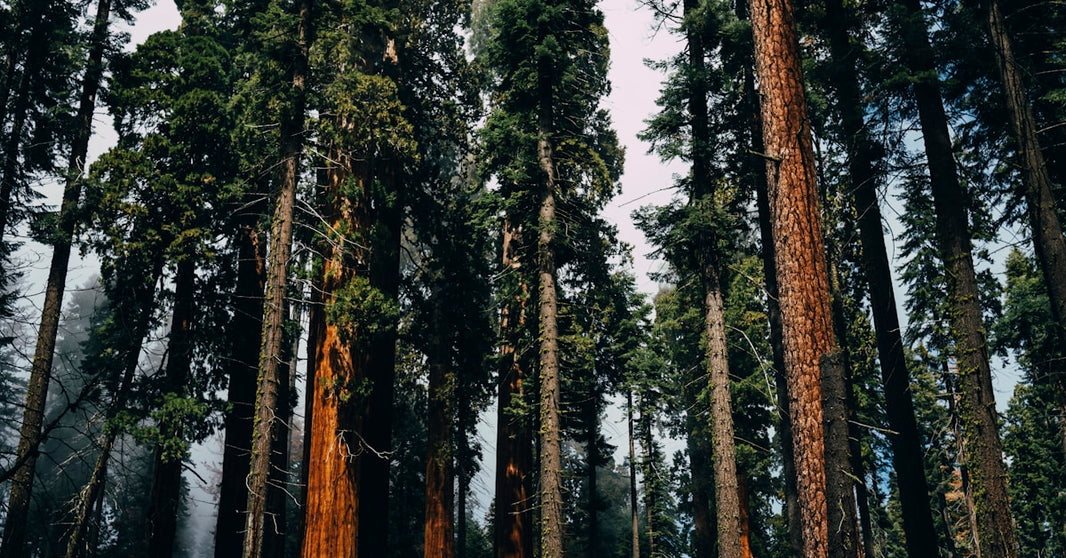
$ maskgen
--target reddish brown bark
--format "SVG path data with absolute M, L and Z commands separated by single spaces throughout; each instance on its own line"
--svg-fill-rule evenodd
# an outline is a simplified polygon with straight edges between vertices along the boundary
M 824 440 L 820 361 L 835 350 L 829 304 L 828 276 L 823 245 L 812 143 L 803 89 L 803 82 L 791 3 L 786 0 L 750 0 L 750 10 L 755 43 L 757 76 L 759 80 L 769 195 L 783 333 L 783 348 L 787 380 L 803 540 L 803 556 L 822 557 L 828 554 L 827 508 L 825 490 Z

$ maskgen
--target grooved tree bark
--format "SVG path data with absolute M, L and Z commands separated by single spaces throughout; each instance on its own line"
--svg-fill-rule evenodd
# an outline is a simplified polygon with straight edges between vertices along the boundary
M 961 201 L 966 199 L 958 177 L 932 49 L 919 0 L 904 0 L 900 3 L 906 11 L 903 22 L 906 62 L 915 78 L 913 85 L 928 163 L 936 222 L 936 233 L 947 280 L 952 334 L 954 338 L 960 398 L 958 408 L 966 445 L 966 462 L 973 491 L 978 543 L 982 555 L 1009 558 L 1015 557 L 1017 550 L 1009 501 L 1006 472 L 998 430 L 997 417 L 977 282 L 973 261 L 967 209 Z
M 841 0 L 829 0 L 826 11 L 825 28 L 829 35 L 831 52 L 836 64 L 832 82 L 837 92 L 837 104 L 843 129 L 848 139 L 849 171 L 854 203 L 859 219 L 860 239 L 869 288 L 887 417 L 891 431 L 887 434 L 892 448 L 892 458 L 898 481 L 904 531 L 908 553 L 912 556 L 921 555 L 938 544 L 929 499 L 929 490 L 925 476 L 921 433 L 917 425 L 910 387 L 910 377 L 906 362 L 891 278 L 891 268 L 882 231 L 882 219 L 878 201 L 877 189 L 880 179 L 876 166 L 875 147 L 864 122 L 863 97 L 856 73 L 857 48 L 851 44 L 849 14 Z
M 823 244 L 811 135 L 807 113 L 792 5 L 788 0 L 750 0 L 750 11 L 754 37 L 757 75 L 759 81 L 770 212 L 773 231 L 782 325 L 784 362 L 787 379 L 804 557 L 825 557 L 828 552 L 827 513 L 820 361 L 835 350 L 829 304 L 828 277 Z
M 1 555 L 6 556 L 20 555 L 23 546 L 38 447 L 40 443 L 45 399 L 48 391 L 76 220 L 76 212 L 81 198 L 82 180 L 98 90 L 103 72 L 103 54 L 107 44 L 111 0 L 99 0 L 97 7 L 76 118 L 78 127 L 71 148 L 62 200 L 59 212 L 59 226 L 53 238 L 53 250 L 46 287 L 41 319 L 26 397 L 26 402 L 16 455 L 21 462 L 12 479 Z M 0 128 L 4 120 L 0 116 Z M 4 175 L 5 180 L 13 179 Z
M 281 163 L 277 179 L 279 187 L 272 221 L 266 286 L 264 297 L 261 342 L 249 475 L 247 481 L 248 495 L 243 557 L 256 558 L 263 556 L 267 542 L 276 547 L 283 544 L 282 533 L 267 533 L 272 524 L 267 510 L 274 453 L 285 451 L 277 444 L 287 444 L 288 427 L 279 420 L 279 391 L 287 390 L 287 380 L 280 386 L 284 336 L 285 300 L 288 283 L 288 269 L 292 246 L 296 188 L 299 175 L 299 159 L 302 152 L 305 103 L 305 83 L 308 66 L 312 0 L 302 0 L 299 5 L 299 26 L 296 54 L 292 65 L 291 102 L 283 112 L 280 133 L 280 146 Z M 280 404 L 289 404 L 283 398 Z

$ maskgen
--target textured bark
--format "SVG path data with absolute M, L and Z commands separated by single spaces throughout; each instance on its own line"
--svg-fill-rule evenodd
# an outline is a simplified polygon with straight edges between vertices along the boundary
M 791 4 L 786 0 L 750 0 L 750 10 L 755 41 L 756 65 L 759 80 L 771 215 L 783 332 L 783 343 L 803 540 L 803 556 L 824 558 L 828 551 L 828 539 L 820 360 L 834 351 L 825 260 L 811 137 L 804 96 L 799 53 Z
M 454 518 L 454 472 L 452 454 L 452 425 L 455 421 L 455 411 L 453 405 L 455 381 L 454 374 L 446 370 L 447 351 L 439 331 L 434 334 L 432 354 L 429 358 L 427 441 L 425 517 L 424 526 L 424 558 L 455 558 Z M 434 323 L 447 328 L 441 321 L 439 307 L 435 312 Z M 435 300 L 434 305 L 443 304 Z
M 269 257 L 262 313 L 261 348 L 259 352 L 256 397 L 252 429 L 251 458 L 246 482 L 248 493 L 243 552 L 244 558 L 257 558 L 265 554 L 268 548 L 283 547 L 283 533 L 279 533 L 277 518 L 272 518 L 268 506 L 271 478 L 278 469 L 271 464 L 277 460 L 276 455 L 287 455 L 287 451 L 278 445 L 287 445 L 288 424 L 280 415 L 287 414 L 288 398 L 279 398 L 280 391 L 287 391 L 288 375 L 279 372 L 279 368 L 287 364 L 282 361 L 289 267 L 292 247 L 296 189 L 299 175 L 299 160 L 302 152 L 305 103 L 304 91 L 308 64 L 312 1 L 304 0 L 299 3 L 299 27 L 296 54 L 292 66 L 291 83 L 293 98 L 282 117 L 279 148 L 281 159 L 277 180 L 278 188 L 271 228 Z
M 738 497 L 740 504 L 740 552 L 739 556 L 742 558 L 753 558 L 753 553 L 751 549 L 750 510 L 748 499 L 748 477 L 746 473 L 738 472 L 737 477 Z
M 89 139 L 92 132 L 93 116 L 103 71 L 103 54 L 107 42 L 111 4 L 110 0 L 99 0 L 97 7 L 79 103 L 75 119 L 78 127 L 72 145 L 59 215 L 59 228 L 53 242 L 53 251 L 45 291 L 45 297 L 31 370 L 16 456 L 24 456 L 13 477 L 5 525 L 4 540 L 0 555 L 11 556 L 20 554 L 23 547 L 37 453 L 40 443 L 45 400 L 48 391 L 78 207 L 81 198 L 82 182 Z M 0 216 L 0 243 L 8 218 L 7 206 L 11 195 L 7 185 L 14 178 L 5 174 L 2 201 L 5 208 Z M 0 112 L 6 108 L 6 98 L 0 102 Z M 0 130 L 5 119 L 0 115 Z M 36 5 L 33 11 L 43 9 Z
M 557 299 L 556 291 L 554 253 L 555 203 L 554 199 L 555 175 L 551 145 L 546 127 L 542 125 L 538 142 L 538 151 L 541 168 L 545 176 L 538 220 L 539 232 L 537 249 L 538 255 L 540 361 L 539 374 L 540 391 L 539 396 L 540 436 L 539 484 L 538 489 L 540 513 L 540 558 L 563 558 L 563 542 L 561 436 L 559 413 L 560 390 L 558 356 Z
M 1052 187 L 1029 100 L 1026 93 L 1022 75 L 1014 57 L 1011 39 L 1001 12 L 999 0 L 984 0 L 982 3 L 987 13 L 989 30 L 1005 97 L 1013 133 L 1016 142 L 1025 188 L 1025 195 L 1032 239 L 1037 259 L 1044 277 L 1053 315 L 1058 325 L 1059 342 L 1066 345 L 1066 242 L 1056 208 Z M 1060 402 L 1066 397 L 1066 373 L 1055 374 Z M 1066 425 L 1059 429 L 1063 437 L 1063 447 L 1066 448 Z
M 903 25 L 906 61 L 913 75 L 917 76 L 913 84 L 929 169 L 936 220 L 936 233 L 947 280 L 951 327 L 955 345 L 960 397 L 958 406 L 967 448 L 967 465 L 971 477 L 980 550 L 986 556 L 1013 558 L 1017 553 L 1001 444 L 977 282 L 972 258 L 967 209 L 961 201 L 966 199 L 958 177 L 932 49 L 919 0 L 905 0 L 901 3 L 907 12 Z
M 340 281 L 347 279 L 350 272 L 332 257 L 325 261 L 321 282 L 322 304 L 312 307 L 310 325 L 315 334 L 310 356 L 313 369 L 308 375 L 307 395 L 312 411 L 308 418 L 307 453 L 307 473 L 302 551 L 303 557 L 328 556 L 351 558 L 356 557 L 356 535 L 358 531 L 358 493 L 356 485 L 356 458 L 360 448 L 358 439 L 345 421 L 350 421 L 353 414 L 352 405 L 342 398 L 341 394 L 356 372 L 350 349 L 342 338 L 338 326 L 327 322 L 324 308 Z
M 163 391 L 164 395 L 185 396 L 185 388 L 190 378 L 192 354 L 191 330 L 194 310 L 195 276 L 195 266 L 190 256 L 186 255 L 176 263 L 174 301 L 167 353 Z M 151 497 L 148 510 L 148 550 L 150 555 L 156 558 L 165 558 L 173 555 L 177 529 L 177 516 L 180 506 L 180 492 L 183 456 L 168 454 L 160 444 L 156 449 Z M 161 440 L 182 439 L 184 435 L 180 425 L 164 421 L 159 424 L 159 435 Z
M 752 172 L 755 185 L 757 210 L 759 217 L 760 240 L 762 247 L 763 272 L 767 298 L 767 310 L 770 333 L 771 356 L 774 367 L 775 388 L 778 395 L 779 436 L 782 448 L 782 473 L 784 489 L 784 505 L 788 531 L 790 555 L 797 556 L 802 552 L 802 537 L 794 455 L 793 450 L 791 418 L 785 369 L 781 317 L 776 272 L 776 259 L 771 222 L 766 174 L 759 169 Z M 745 71 L 746 98 L 752 109 L 752 129 L 751 152 L 762 153 L 764 149 L 761 128 L 761 117 L 754 87 L 754 80 L 750 71 Z
M 887 417 L 891 431 L 888 436 L 892 449 L 892 462 L 897 475 L 904 530 L 908 552 L 912 556 L 918 556 L 935 547 L 937 542 L 923 461 L 922 438 L 916 419 L 910 388 L 910 375 L 907 366 L 892 284 L 891 267 L 884 239 L 877 190 L 880 180 L 876 165 L 875 147 L 867 131 L 863 116 L 865 103 L 857 77 L 856 62 L 858 51 L 851 43 L 849 16 L 841 0 L 828 0 L 825 27 L 829 34 L 831 51 L 837 65 L 833 78 L 843 130 L 850 140 L 848 146 L 850 182 L 854 195 L 853 201 L 859 220 L 860 238 L 869 288 Z
M 519 230 L 507 221 L 503 234 L 503 268 L 508 275 L 518 278 L 515 293 L 507 300 L 501 311 L 500 328 L 502 340 L 497 422 L 494 548 L 496 558 L 532 558 L 532 515 L 530 499 L 532 495 L 530 477 L 532 465 L 531 433 L 526 417 L 512 415 L 511 408 L 523 399 L 526 373 L 515 349 L 525 324 L 525 308 L 529 295 L 523 281 L 519 256 L 522 242 Z
M 854 414 L 852 407 L 852 363 L 847 345 L 848 318 L 844 304 L 839 272 L 836 264 L 839 252 L 836 244 L 831 237 L 827 242 L 827 257 L 830 273 L 831 309 L 835 335 L 841 350 L 823 360 L 822 374 L 823 402 L 825 420 L 827 499 L 830 530 L 830 555 L 842 558 L 859 558 L 861 550 L 857 514 L 856 490 L 862 478 L 854 469 L 859 443 L 857 430 L 851 423 Z
M 829 533 L 829 556 L 839 558 L 856 558 L 860 556 L 854 490 L 849 452 L 849 432 L 847 418 L 847 386 L 844 380 L 846 366 L 841 351 L 823 356 L 821 369 L 822 373 L 823 405 L 825 420 L 826 497 L 828 505 Z

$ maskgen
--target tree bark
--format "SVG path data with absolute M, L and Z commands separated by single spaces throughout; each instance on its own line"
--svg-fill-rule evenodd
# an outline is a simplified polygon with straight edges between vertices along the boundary
M 750 10 L 755 41 L 756 64 L 760 87 L 770 206 L 783 332 L 783 344 L 792 427 L 803 542 L 803 556 L 824 557 L 828 552 L 827 510 L 820 361 L 835 350 L 829 305 L 828 277 L 823 242 L 811 136 L 807 114 L 792 4 L 786 0 L 750 0 Z
M 496 558 L 533 558 L 531 501 L 532 493 L 530 478 L 532 463 L 531 434 L 527 417 L 512 413 L 512 408 L 524 399 L 525 369 L 516 351 L 521 330 L 525 327 L 525 306 L 530 296 L 524 283 L 519 256 L 522 250 L 521 231 L 509 221 L 504 225 L 502 265 L 506 274 L 517 278 L 516 292 L 509 297 L 501 310 L 500 327 L 502 344 L 497 419 L 497 436 L 494 546 Z
M 599 504 L 600 498 L 598 486 L 597 471 L 600 463 L 598 443 L 599 439 L 600 397 L 595 383 L 589 393 L 589 403 L 585 406 L 586 450 L 586 471 L 588 516 L 587 531 L 587 558 L 596 558 L 599 544 Z
M 1021 73 L 1014 58 L 1012 42 L 997 0 L 982 0 L 986 12 L 990 36 L 1005 97 L 1013 134 L 1016 142 L 1025 186 L 1025 195 L 1033 245 L 1044 279 L 1051 305 L 1052 314 L 1058 325 L 1057 331 L 1060 343 L 1066 344 L 1066 241 L 1056 207 L 1047 166 Z M 1060 401 L 1066 398 L 1066 375 L 1061 373 L 1055 375 Z M 1059 430 L 1063 437 L 1062 446 L 1066 449 L 1066 425 Z
M 923 461 L 922 436 L 916 421 L 904 348 L 891 278 L 891 267 L 884 239 L 877 190 L 880 179 L 876 166 L 875 147 L 867 131 L 863 116 L 864 101 L 857 77 L 857 48 L 852 45 L 848 34 L 851 29 L 848 14 L 841 0 L 830 0 L 826 12 L 825 27 L 829 34 L 831 52 L 838 66 L 833 81 L 838 97 L 838 108 L 844 133 L 850 140 L 848 146 L 850 182 L 854 195 L 853 201 L 859 218 L 860 239 L 869 288 L 887 417 L 891 431 L 887 436 L 892 447 L 892 458 L 898 481 L 904 531 L 908 552 L 913 557 L 936 547 L 937 541 Z
M 299 160 L 302 153 L 305 104 L 305 84 L 308 68 L 308 52 L 310 44 L 312 0 L 302 0 L 299 5 L 299 25 L 296 54 L 292 66 L 291 86 L 292 100 L 282 116 L 279 148 L 281 159 L 277 181 L 279 187 L 272 220 L 267 275 L 262 312 L 261 348 L 259 354 L 256 398 L 252 429 L 251 456 L 247 481 L 248 493 L 243 552 L 244 558 L 260 558 L 266 551 L 265 544 L 278 542 L 277 521 L 270 522 L 268 506 L 273 461 L 277 452 L 288 453 L 279 444 L 287 444 L 288 421 L 280 420 L 280 405 L 289 406 L 286 398 L 279 399 L 279 392 L 288 390 L 287 374 L 278 373 L 285 340 L 284 329 L 288 275 L 292 248 L 296 190 L 299 176 Z M 275 526 L 272 536 L 267 532 L 271 524 Z
M 903 28 L 906 61 L 913 75 L 917 76 L 913 85 L 929 168 L 936 219 L 936 233 L 947 280 L 952 332 L 954 339 L 960 391 L 959 410 L 967 445 L 967 463 L 973 487 L 979 546 L 983 555 L 1010 558 L 1016 556 L 1017 550 L 1007 488 L 1007 479 L 997 421 L 997 416 L 977 281 L 972 258 L 967 210 L 962 200 L 966 199 L 958 177 L 932 49 L 919 0 L 903 0 L 902 5 L 906 10 Z
M 155 463 L 148 515 L 148 551 L 151 556 L 161 558 L 172 556 L 177 533 L 177 518 L 180 506 L 180 492 L 183 457 L 166 451 L 166 440 L 183 440 L 184 433 L 179 421 L 175 423 L 164 420 L 159 425 L 159 442 L 155 451 Z M 194 311 L 195 267 L 192 257 L 187 253 L 178 261 L 175 279 L 174 304 L 167 353 L 163 396 L 185 397 L 185 387 L 190 378 L 192 351 L 191 329 Z
M 541 170 L 545 174 L 538 221 L 539 234 L 537 247 L 538 257 L 540 365 L 539 369 L 540 391 L 539 397 L 540 437 L 539 487 L 541 558 L 563 558 L 563 529 L 561 481 L 562 470 L 561 455 L 561 430 L 559 418 L 560 387 L 559 383 L 557 305 L 554 256 L 555 200 L 555 172 L 549 135 L 550 126 L 545 126 L 542 119 L 539 133 L 538 150 Z
M 707 472 L 713 471 L 712 460 L 709 455 L 708 443 L 702 430 L 703 424 L 691 413 L 686 413 L 686 423 L 687 429 L 686 444 L 689 456 L 693 513 L 693 541 L 696 558 L 712 558 L 715 554 L 715 534 L 710 512 L 710 496 L 714 486 Z M 686 408 L 695 409 L 698 399 L 698 393 L 706 385 L 692 380 L 684 389 Z
M 59 216 L 59 228 L 53 240 L 53 252 L 47 281 L 40 325 L 27 390 L 26 401 L 16 456 L 26 456 L 12 480 L 3 546 L 0 550 L 0 555 L 10 556 L 19 554 L 24 542 L 26 523 L 32 491 L 32 477 L 36 464 L 36 456 L 40 443 L 45 399 L 48 391 L 75 226 L 77 209 L 81 198 L 82 178 L 98 92 L 103 72 L 103 54 L 107 43 L 111 0 L 99 0 L 97 7 L 76 118 L 78 127 L 72 144 Z M 8 217 L 6 208 L 0 218 L 0 244 Z M 4 191 L 9 181 L 14 178 L 4 174 Z M 10 192 L 3 195 L 3 204 L 9 204 Z M 43 2 L 33 2 L 37 12 Z M 0 111 L 4 110 L 6 102 L 5 98 L 0 106 Z M 0 116 L 0 131 L 5 120 Z

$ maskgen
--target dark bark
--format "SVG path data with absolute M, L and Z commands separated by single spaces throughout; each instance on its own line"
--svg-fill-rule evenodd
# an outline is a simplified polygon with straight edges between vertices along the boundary
M 599 517 L 600 497 L 597 479 L 597 473 L 600 462 L 600 452 L 598 446 L 599 436 L 600 396 L 595 387 L 589 392 L 589 401 L 585 408 L 586 448 L 586 461 L 587 503 L 588 516 L 586 538 L 588 558 L 594 558 L 598 555 L 599 537 Z
M 852 45 L 848 34 L 852 28 L 846 11 L 841 0 L 831 0 L 827 6 L 825 27 L 829 34 L 831 51 L 836 62 L 833 83 L 838 95 L 838 108 L 844 133 L 850 140 L 848 146 L 850 183 L 854 194 L 853 202 L 859 219 L 860 238 L 873 315 L 886 411 L 890 429 L 888 436 L 892 449 L 892 460 L 898 479 L 904 531 L 909 555 L 917 556 L 936 546 L 937 537 L 934 526 L 923 462 L 922 437 L 916 420 L 910 388 L 910 375 L 907 367 L 891 277 L 891 266 L 884 240 L 877 188 L 881 180 L 876 165 L 875 147 L 867 131 L 863 116 L 863 97 L 857 77 L 857 48 Z
M 686 413 L 686 423 L 687 429 L 686 444 L 689 457 L 691 481 L 691 493 L 693 509 L 693 533 L 695 558 L 710 558 L 715 555 L 715 533 L 710 511 L 710 499 L 714 485 L 708 473 L 713 470 L 708 441 L 703 433 L 705 426 L 691 413 Z M 698 392 L 704 387 L 700 382 L 689 382 L 684 391 L 686 408 L 691 409 L 696 407 Z
M 952 334 L 954 338 L 960 397 L 958 406 L 967 448 L 967 464 L 972 483 L 979 544 L 982 555 L 1009 558 L 1016 556 L 1017 550 L 1007 488 L 1007 479 L 997 421 L 996 409 L 977 281 L 973 261 L 965 194 L 959 181 L 933 53 L 919 0 L 905 0 L 901 3 L 907 12 L 903 22 L 906 62 L 914 76 L 913 89 L 917 104 L 929 169 L 936 220 L 936 233 L 947 280 Z
M 155 453 L 155 463 L 148 515 L 148 555 L 159 558 L 165 558 L 173 555 L 177 529 L 177 518 L 180 507 L 180 490 L 184 456 L 168 451 L 164 442 L 176 440 L 183 442 L 184 432 L 179 422 L 163 420 L 159 425 L 159 440 Z M 190 256 L 186 254 L 176 265 L 174 301 L 167 353 L 167 361 L 163 386 L 163 395 L 186 396 L 185 389 L 190 378 L 192 351 L 191 329 L 194 317 L 195 265 Z
M 111 0 L 99 0 L 97 7 L 76 118 L 77 128 L 72 145 L 59 215 L 59 226 L 53 239 L 53 251 L 45 291 L 45 297 L 27 391 L 26 402 L 16 455 L 24 456 L 12 481 L 3 545 L 0 549 L 0 555 L 10 556 L 19 554 L 24 542 L 26 522 L 32 490 L 32 476 L 40 443 L 45 399 L 48 391 L 78 207 L 81 197 L 82 181 L 97 95 L 103 72 L 103 54 L 107 43 Z M 0 219 L 0 243 L 3 243 L 3 231 L 9 219 L 7 208 L 11 194 L 7 187 L 15 178 L 5 173 L 1 178 L 4 182 L 0 203 L 4 204 Z M 41 2 L 33 2 L 32 11 L 39 11 Z M 0 115 L 0 131 L 5 119 Z M 7 104 L 5 99 L 0 102 L 0 108 Z M 16 115 L 17 121 L 25 115 Z M 13 129 L 13 139 L 18 137 Z
M 230 336 L 233 342 L 233 361 L 229 364 L 228 407 L 225 417 L 225 440 L 215 536 L 215 558 L 232 558 L 240 555 L 243 549 L 248 493 L 247 479 L 249 470 L 256 385 L 256 374 L 261 342 L 266 246 L 263 232 L 258 227 L 258 212 L 250 211 L 242 216 L 237 241 L 238 249 L 237 280 L 235 288 L 235 305 Z
M 281 392 L 287 391 L 288 375 L 278 370 L 285 365 L 281 358 L 285 341 L 284 323 L 287 309 L 288 270 L 292 251 L 296 191 L 299 175 L 299 160 L 302 154 L 305 104 L 305 83 L 307 75 L 312 0 L 302 0 L 299 5 L 299 27 L 296 54 L 292 65 L 291 86 L 292 101 L 282 116 L 279 151 L 281 161 L 277 178 L 278 189 L 271 226 L 269 257 L 262 312 L 261 348 L 259 352 L 255 411 L 253 416 L 251 454 L 247 481 L 248 493 L 243 552 L 244 558 L 257 558 L 265 554 L 269 548 L 283 547 L 283 533 L 279 533 L 278 523 L 269 516 L 270 491 L 278 492 L 278 487 L 271 489 L 270 481 L 279 469 L 272 466 L 278 456 L 286 454 L 288 424 L 281 415 L 287 415 L 288 402 Z M 287 470 L 287 464 L 283 464 L 281 471 Z
M 1047 166 L 1021 72 L 1014 57 L 1012 42 L 997 0 L 983 0 L 982 4 L 986 12 L 990 36 L 1005 97 L 1012 130 L 1017 145 L 1019 162 L 1022 169 L 1030 231 L 1037 259 L 1044 278 L 1060 342 L 1066 347 L 1066 241 L 1057 211 Z M 1060 402 L 1066 400 L 1066 377 L 1060 364 L 1054 376 Z M 1060 430 L 1063 445 L 1066 449 L 1066 424 Z
M 820 361 L 835 350 L 829 304 L 828 276 L 824 251 L 811 136 L 803 89 L 800 60 L 791 3 L 786 0 L 750 0 L 750 11 L 755 41 L 756 65 L 759 82 L 771 221 L 773 228 L 782 325 L 785 368 L 787 378 L 803 541 L 803 556 L 824 558 L 828 551 L 826 488 Z

